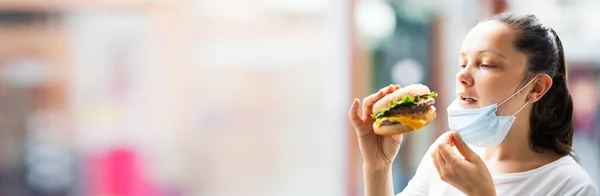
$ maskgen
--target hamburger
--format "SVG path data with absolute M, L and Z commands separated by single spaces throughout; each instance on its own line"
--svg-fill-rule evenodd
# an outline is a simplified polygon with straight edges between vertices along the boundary
M 374 104 L 371 117 L 375 119 L 373 126 L 374 132 L 379 135 L 394 135 L 418 130 L 428 124 L 436 118 L 436 109 L 433 105 L 435 104 L 435 97 L 437 97 L 437 93 L 431 92 L 427 86 L 420 84 L 414 84 L 399 89 L 383 97 Z

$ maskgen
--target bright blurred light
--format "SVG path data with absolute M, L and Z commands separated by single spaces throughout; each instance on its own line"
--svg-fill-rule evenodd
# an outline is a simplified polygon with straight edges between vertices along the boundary
M 356 26 L 359 32 L 368 40 L 372 42 L 377 42 L 383 39 L 392 35 L 396 27 L 396 23 L 395 12 L 391 6 L 387 3 L 381 0 L 361 0 L 357 2 L 355 9 L 355 18 Z
M 424 74 L 423 65 L 413 59 L 407 58 L 408 59 L 403 59 L 394 64 L 392 68 L 391 77 L 394 82 L 403 86 L 411 84 L 421 83 L 423 82 Z

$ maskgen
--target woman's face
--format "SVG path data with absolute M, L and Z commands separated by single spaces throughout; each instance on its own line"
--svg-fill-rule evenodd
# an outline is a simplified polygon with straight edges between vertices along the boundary
M 475 26 L 468 34 L 464 40 L 459 58 L 460 60 L 461 71 L 456 75 L 456 85 L 457 97 L 461 106 L 468 109 L 484 107 L 496 103 L 500 103 L 518 90 L 524 77 L 527 58 L 525 54 L 517 51 L 513 45 L 516 32 L 512 30 L 506 25 L 497 21 L 486 21 Z M 498 115 L 511 115 L 519 109 L 525 102 L 525 92 L 530 88 L 526 88 L 502 105 L 498 110 Z

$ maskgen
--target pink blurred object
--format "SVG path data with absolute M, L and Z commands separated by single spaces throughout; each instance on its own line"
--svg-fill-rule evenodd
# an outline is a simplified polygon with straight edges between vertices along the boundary
M 130 149 L 122 148 L 115 148 L 117 149 L 110 150 L 105 154 L 98 154 L 90 155 L 87 162 L 88 164 L 85 178 L 87 181 L 87 186 L 86 195 L 97 196 L 153 196 L 158 195 L 156 187 L 148 183 L 148 180 L 143 176 L 144 172 L 140 162 L 140 157 L 137 153 Z
M 597 111 L 598 107 L 598 93 L 596 85 L 596 78 L 589 76 L 582 76 L 571 80 L 569 89 L 570 89 L 572 96 L 574 105 L 573 112 L 573 119 L 575 128 L 575 132 L 581 134 L 590 134 L 590 132 L 595 131 Z

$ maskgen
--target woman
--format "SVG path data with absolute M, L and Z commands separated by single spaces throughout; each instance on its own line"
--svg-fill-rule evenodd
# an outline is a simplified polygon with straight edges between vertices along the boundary
M 463 43 L 460 55 L 461 70 L 456 77 L 457 99 L 448 107 L 450 131 L 439 137 L 422 160 L 414 177 L 399 195 L 581 195 L 596 195 L 595 188 L 589 177 L 572 157 L 573 124 L 572 119 L 573 102 L 566 85 L 566 66 L 562 44 L 555 31 L 541 24 L 534 15 L 499 14 L 478 24 L 469 32 Z M 358 115 L 359 100 L 355 99 L 349 111 L 349 116 L 358 136 L 359 144 L 364 163 L 363 167 L 366 196 L 393 195 L 391 167 L 402 141 L 402 135 L 388 136 L 377 136 L 372 129 L 373 120 L 370 116 L 375 101 L 401 87 L 391 85 L 365 98 L 362 104 L 362 116 Z

